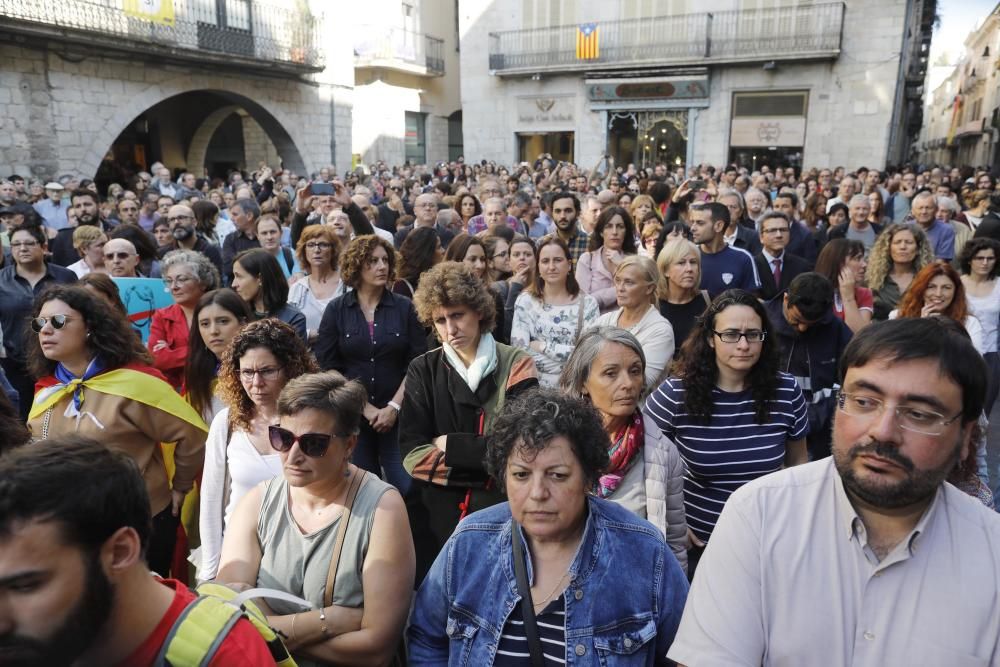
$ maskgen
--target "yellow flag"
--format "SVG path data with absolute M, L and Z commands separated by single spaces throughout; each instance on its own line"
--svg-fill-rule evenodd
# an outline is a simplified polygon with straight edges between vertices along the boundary
M 123 0 L 124 4 L 124 11 L 126 15 L 143 20 L 170 26 L 173 26 L 175 22 L 173 0 Z
M 576 38 L 576 58 L 579 60 L 594 60 L 599 58 L 599 32 L 597 24 L 593 23 L 579 25 Z

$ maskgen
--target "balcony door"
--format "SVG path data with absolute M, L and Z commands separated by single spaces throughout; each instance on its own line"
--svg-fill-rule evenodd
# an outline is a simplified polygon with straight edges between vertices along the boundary
M 252 57 L 254 53 L 252 0 L 202 0 L 202 7 L 199 13 L 198 30 L 198 47 L 207 50 Z

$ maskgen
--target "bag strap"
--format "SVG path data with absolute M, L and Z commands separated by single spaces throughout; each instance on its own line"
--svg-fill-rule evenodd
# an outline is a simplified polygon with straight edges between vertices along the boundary
M 527 577 L 523 543 L 519 524 L 512 519 L 511 528 L 511 538 L 513 550 L 513 562 L 518 592 L 521 597 L 521 603 L 522 619 L 531 660 L 532 667 L 544 667 L 544 655 L 540 642 L 530 587 Z
M 231 491 L 232 481 L 228 461 L 228 452 L 233 432 L 231 423 L 227 414 L 226 421 L 227 425 L 225 445 L 224 465 L 223 495 L 221 509 L 220 526 L 225 527 L 226 519 L 226 510 L 231 497 Z
M 584 309 L 585 297 L 582 291 L 579 294 L 579 300 L 577 324 L 577 329 L 574 342 L 578 342 L 583 333 L 582 329 L 584 321 Z
M 365 478 L 364 472 L 360 469 L 356 469 L 350 482 L 349 487 L 334 546 L 324 591 L 323 606 L 327 607 L 331 605 L 335 579 L 344 543 L 348 525 L 352 512 L 353 503 Z

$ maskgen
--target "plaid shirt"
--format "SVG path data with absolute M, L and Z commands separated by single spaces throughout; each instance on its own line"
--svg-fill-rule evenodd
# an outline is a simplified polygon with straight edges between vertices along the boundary
M 574 271 L 577 262 L 582 254 L 588 251 L 589 235 L 577 226 L 575 235 L 567 242 Z

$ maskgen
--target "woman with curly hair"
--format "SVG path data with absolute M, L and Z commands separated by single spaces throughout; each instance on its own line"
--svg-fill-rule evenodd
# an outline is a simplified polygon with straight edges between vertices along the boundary
M 436 229 L 432 227 L 413 228 L 400 247 L 400 265 L 396 282 L 393 286 L 393 292 L 412 299 L 418 286 L 421 276 L 436 264 L 444 260 L 445 252 Z
M 889 319 L 938 316 L 947 318 L 955 321 L 964 327 L 977 351 L 983 354 L 983 328 L 981 323 L 969 310 L 963 283 L 957 271 L 944 261 L 935 261 L 924 267 L 914 278 L 909 287 L 900 300 L 899 307 L 889 313 Z
M 454 208 L 459 214 L 462 220 L 462 228 L 468 230 L 469 220 L 482 214 L 482 206 L 478 198 L 470 193 L 466 193 L 457 198 Z
M 278 396 L 289 380 L 318 370 L 316 362 L 304 343 L 288 325 L 274 318 L 268 318 L 248 324 L 234 336 L 223 354 L 219 371 L 219 391 L 226 406 L 213 419 L 206 444 L 204 470 L 202 480 L 199 527 L 202 543 L 200 554 L 198 580 L 214 580 L 218 569 L 225 527 L 240 499 L 260 482 L 281 475 L 282 469 L 279 453 L 271 445 L 269 427 L 278 423 Z
M 343 294 L 345 290 L 345 285 L 339 273 L 339 264 L 341 252 L 340 241 L 331 227 L 324 225 L 309 225 L 301 233 L 296 249 L 297 264 L 305 270 L 305 275 L 291 285 L 288 297 L 288 303 L 298 308 L 306 316 L 307 339 L 311 344 L 315 343 L 320 323 L 326 308 L 333 299 Z
M 30 368 L 39 381 L 27 424 L 35 440 L 72 433 L 92 437 L 134 458 L 146 484 L 153 519 L 147 559 L 152 570 L 166 576 L 170 570 L 181 506 L 202 468 L 206 427 L 198 413 L 178 395 L 151 364 L 152 360 L 123 312 L 117 311 L 101 298 L 80 286 L 55 286 L 42 293 L 36 301 L 30 325 L 35 334 L 25 337 Z M 168 481 L 167 463 L 160 442 L 173 442 L 173 481 Z
M 419 488 L 423 507 L 410 512 L 418 556 L 418 582 L 458 523 L 468 513 L 501 502 L 504 496 L 495 489 L 484 466 L 483 454 L 487 436 L 504 401 L 538 383 L 534 362 L 527 353 L 496 341 L 492 334 L 496 322 L 495 297 L 469 267 L 457 262 L 443 262 L 429 271 L 416 291 L 415 304 L 421 321 L 435 330 L 442 346 L 414 359 L 407 372 L 399 442 L 405 466 Z
M 385 478 L 405 496 L 411 481 L 403 468 L 398 441 L 398 420 L 405 389 L 404 380 L 409 362 L 427 350 L 426 332 L 422 328 L 410 299 L 389 290 L 395 279 L 398 256 L 391 243 L 375 235 L 364 235 L 353 238 L 344 254 L 341 266 L 342 280 L 351 290 L 331 302 L 323 315 L 315 348 L 318 361 L 325 370 L 337 370 L 350 380 L 357 380 L 365 386 L 367 399 L 357 445 L 353 451 L 352 462 L 359 467 Z
M 907 289 L 918 272 L 934 260 L 933 251 L 925 235 L 918 225 L 902 223 L 895 223 L 882 230 L 870 252 L 866 274 L 869 289 L 873 291 L 874 303 L 874 319 L 878 321 L 888 319 L 890 313 L 899 303 L 901 296 Z
M 806 402 L 794 377 L 779 370 L 778 350 L 764 306 L 752 295 L 742 290 L 727 290 L 717 297 L 696 324 L 684 344 L 680 361 L 674 366 L 674 374 L 646 399 L 645 410 L 665 435 L 676 443 L 686 466 L 684 485 L 685 505 L 690 537 L 689 568 L 691 576 L 729 495 L 745 483 L 786 466 L 796 465 L 807 461 L 806 438 L 809 429 Z

